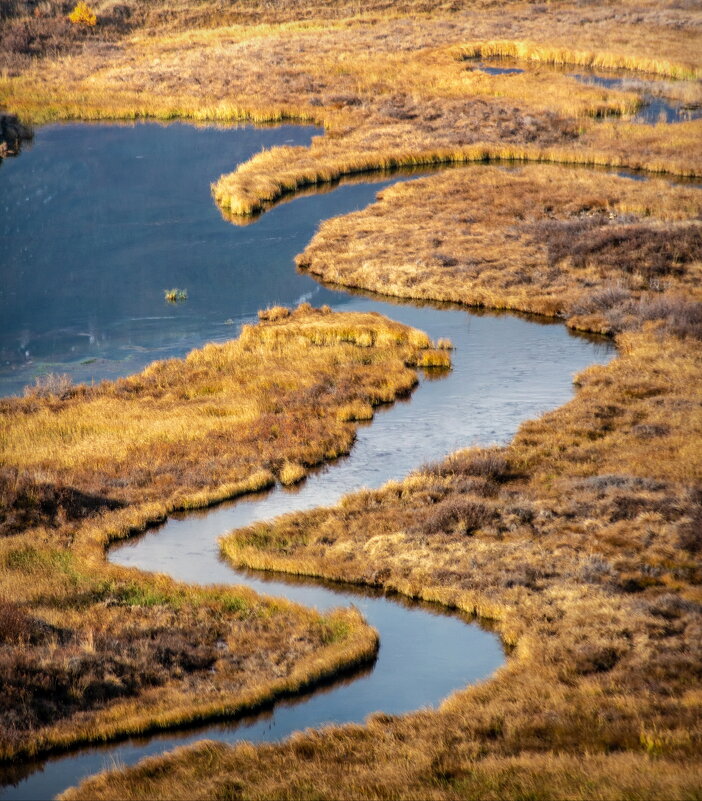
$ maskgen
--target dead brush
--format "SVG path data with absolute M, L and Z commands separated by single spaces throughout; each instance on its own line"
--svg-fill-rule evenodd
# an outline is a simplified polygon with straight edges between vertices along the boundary
M 20 605 L 11 601 L 0 601 L 0 644 L 25 644 L 36 638 L 36 628 L 32 619 Z
M 483 503 L 459 497 L 448 499 L 437 504 L 429 513 L 419 525 L 419 530 L 422 534 L 433 535 L 441 533 L 456 535 L 470 535 L 494 517 L 494 511 Z
M 64 400 L 70 397 L 73 390 L 72 378 L 67 374 L 48 373 L 47 375 L 36 377 L 34 386 L 29 386 L 25 388 L 25 397 L 41 399 L 50 398 L 55 398 L 59 400 Z
M 702 260 L 702 227 L 695 225 L 653 228 L 641 225 L 608 225 L 601 221 L 591 220 L 552 224 L 542 226 L 540 230 L 549 250 L 549 263 L 553 266 L 568 257 L 575 269 L 583 268 L 589 263 L 608 271 L 612 270 L 624 274 L 640 274 L 649 282 L 654 278 L 672 275 L 683 275 L 686 271 L 686 265 Z
M 450 454 L 444 461 L 428 464 L 419 469 L 424 474 L 457 479 L 468 477 L 474 477 L 493 482 L 501 482 L 506 480 L 511 476 L 509 463 L 502 449 L 498 448 L 489 449 L 468 449 Z

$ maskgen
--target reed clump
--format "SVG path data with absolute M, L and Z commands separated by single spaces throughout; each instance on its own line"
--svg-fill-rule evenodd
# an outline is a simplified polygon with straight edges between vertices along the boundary
M 188 296 L 187 290 L 176 288 L 164 291 L 164 297 L 167 302 L 172 304 L 176 304 L 187 300 Z
M 297 691 L 339 670 L 373 658 L 378 638 L 355 611 L 322 615 L 287 603 L 267 601 L 242 588 L 198 588 L 106 564 L 104 553 L 110 542 L 137 533 L 174 510 L 197 508 L 280 482 L 288 485 L 303 480 L 308 467 L 348 451 L 354 441 L 354 418 L 340 410 L 386 402 L 410 391 L 418 379 L 410 366 L 430 343 L 424 334 L 373 314 L 335 314 L 306 305 L 244 328 L 238 340 L 193 351 L 185 359 L 156 362 L 138 375 L 92 387 L 67 383 L 59 375 L 43 381 L 22 397 L 0 401 L 0 685 L 2 728 L 0 760 L 15 760 L 85 743 L 253 710 L 274 697 Z M 346 635 L 329 638 L 331 629 Z

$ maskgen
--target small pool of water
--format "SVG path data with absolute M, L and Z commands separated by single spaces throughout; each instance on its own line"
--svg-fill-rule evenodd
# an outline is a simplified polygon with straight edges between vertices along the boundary
M 686 82 L 651 76 L 640 77 L 636 73 L 620 71 L 580 68 L 574 73 L 569 65 L 546 64 L 503 57 L 497 57 L 482 61 L 477 61 L 468 69 L 476 69 L 491 75 L 502 75 L 521 74 L 527 71 L 550 71 L 554 73 L 565 74 L 583 84 L 618 90 L 635 92 L 642 98 L 642 106 L 627 120 L 634 122 L 651 125 L 660 123 L 673 124 L 702 118 L 702 104 L 696 103 L 690 104 L 671 95 L 674 85 Z
M 498 75 L 521 74 L 525 72 L 525 68 L 511 67 L 503 67 L 486 64 L 481 62 L 477 64 L 477 69 L 490 75 Z

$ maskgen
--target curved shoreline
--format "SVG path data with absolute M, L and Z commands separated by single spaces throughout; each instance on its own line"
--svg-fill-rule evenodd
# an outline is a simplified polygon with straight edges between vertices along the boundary
M 272 570 L 279 570 L 325 577 L 333 580 L 356 581 L 360 584 L 369 583 L 360 576 L 354 575 L 354 570 L 363 568 L 353 567 L 343 568 L 340 573 L 332 563 L 328 568 L 324 564 L 324 559 L 314 555 L 309 561 L 305 554 L 306 546 L 299 548 L 297 554 L 293 545 L 293 552 L 289 557 L 279 558 L 263 549 L 258 557 L 251 548 L 240 559 L 236 550 L 234 560 L 240 564 Z M 467 600 L 459 600 L 455 590 L 429 585 L 419 585 L 411 580 L 400 584 L 394 579 L 389 582 L 385 579 L 381 582 L 383 586 L 412 597 L 423 597 L 450 606 L 461 606 L 471 612 L 486 613 L 473 593 L 468 593 Z M 638 343 L 629 338 L 623 345 L 623 352 L 612 366 L 621 372 L 623 361 L 635 354 L 635 360 L 640 360 L 640 352 L 647 346 L 645 335 Z M 343 511 L 339 506 L 301 515 L 291 518 L 295 525 L 302 525 L 303 529 L 309 525 L 308 519 L 315 519 L 315 514 L 321 515 L 322 519 L 332 519 Z M 130 775 L 138 776 L 144 770 L 150 770 L 152 766 L 181 765 L 184 759 L 187 764 L 188 755 L 200 753 L 196 751 L 186 752 L 150 764 L 142 769 L 138 768 L 131 774 L 125 774 L 124 778 Z M 92 783 L 70 793 L 65 797 L 72 798 L 84 797 L 80 793 L 89 792 L 100 784 L 101 779 L 96 779 Z M 277 520 L 272 523 L 274 544 L 278 529 L 284 537 L 288 537 L 285 520 Z M 324 750 L 324 738 L 307 738 L 306 743 L 311 739 L 310 748 Z M 546 416 L 553 419 L 569 414 L 569 411 L 562 407 Z M 460 709 L 460 701 L 453 699 L 445 705 L 447 710 Z M 286 754 L 292 746 L 282 743 L 275 754 Z M 525 654 L 535 647 L 535 642 L 522 643 Z M 357 500 L 353 495 L 346 499 L 346 504 L 363 503 L 363 499 Z M 538 428 L 543 420 L 533 421 L 530 428 Z M 377 560 L 375 569 L 383 569 L 383 560 Z M 520 642 L 520 637 L 515 629 L 513 643 Z M 229 759 L 230 753 L 236 752 L 223 752 L 221 759 Z M 119 783 L 122 779 L 122 775 L 115 775 L 114 780 Z M 523 433 L 521 439 L 526 442 L 529 434 Z M 108 776 L 104 778 L 108 785 L 112 779 Z M 238 533 L 246 539 L 246 531 Z M 378 492 L 379 499 L 383 498 L 383 492 Z M 469 690 L 467 692 L 471 697 L 476 694 Z M 301 564 L 308 565 L 301 569 Z M 589 371 L 593 376 L 595 371 Z
M 415 157 L 416 156 L 408 156 L 405 158 L 407 158 L 411 159 Z M 297 187 L 296 185 L 295 189 L 291 190 L 294 192 Z M 314 182 L 313 182 L 311 183 L 310 184 L 310 185 L 314 185 Z M 413 162 L 409 162 L 407 163 L 411 163 Z M 445 604 L 445 599 L 444 602 Z

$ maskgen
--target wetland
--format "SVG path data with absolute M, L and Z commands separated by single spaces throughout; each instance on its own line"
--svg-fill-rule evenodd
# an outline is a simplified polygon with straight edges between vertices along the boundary
M 702 781 L 699 749 L 702 316 L 701 300 L 699 12 L 692 7 L 639 0 L 601 6 L 514 4 L 509 16 L 485 3 L 465 8 L 433 0 L 385 5 L 218 3 L 97 5 L 92 28 L 71 27 L 53 0 L 32 11 L 20 0 L 2 6 L 0 103 L 23 124 L 50 123 L 1 164 L 3 257 L 1 359 L 0 582 L 4 787 L 7 797 L 122 798 L 697 798 Z

